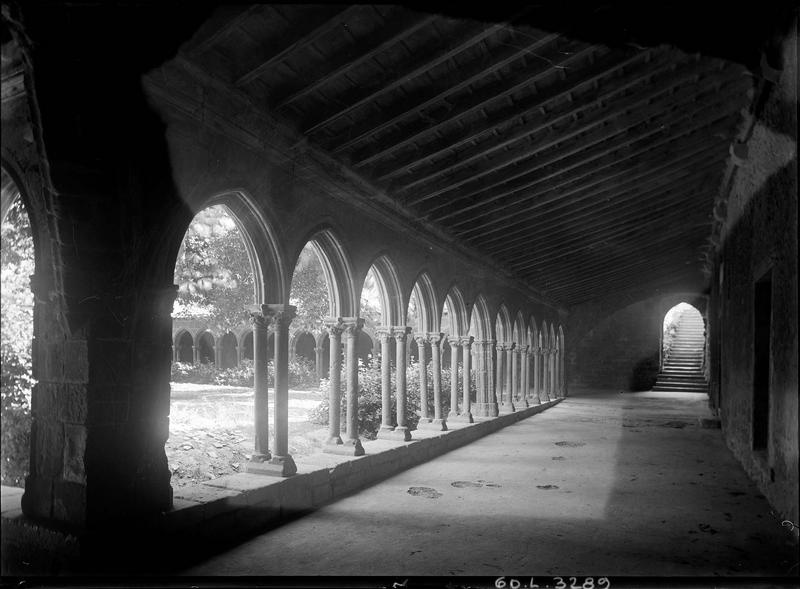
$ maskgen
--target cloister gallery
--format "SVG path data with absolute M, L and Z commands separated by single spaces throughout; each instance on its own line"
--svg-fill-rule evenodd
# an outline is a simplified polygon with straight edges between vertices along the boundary
M 33 243 L 29 470 L 22 488 L 3 487 L 3 574 L 140 573 L 178 569 L 259 534 L 291 533 L 294 517 L 341 508 L 415 467 L 448 463 L 462 474 L 447 489 L 481 488 L 520 495 L 470 507 L 476 516 L 488 509 L 502 520 L 545 518 L 559 485 L 499 479 L 527 472 L 591 472 L 619 492 L 625 461 L 682 455 L 685 469 L 706 461 L 746 484 L 755 507 L 723 507 L 733 514 L 771 510 L 778 523 L 758 541 L 729 530 L 742 555 L 767 545 L 791 577 L 792 556 L 777 558 L 795 538 L 798 521 L 797 355 L 797 7 L 748 5 L 704 14 L 696 7 L 615 7 L 497 6 L 85 4 L 2 3 L 2 216 L 20 201 L 30 221 Z M 233 367 L 252 359 L 254 448 L 241 472 L 175 493 L 165 451 L 170 432 L 172 362 Z M 191 317 L 174 317 L 176 259 L 195 214 L 221 205 L 240 234 L 253 273 L 240 323 L 221 328 Z M 288 442 L 289 357 L 304 356 L 328 381 L 330 416 L 321 452 L 295 461 Z M 313 326 L 294 323 L 293 272 L 304 248 L 311 248 L 323 275 L 328 310 Z M 381 423 L 376 441 L 359 436 L 359 362 L 380 367 Z M 649 524 L 616 543 L 600 565 L 652 575 L 685 542 L 663 540 L 665 561 L 628 570 L 624 547 L 658 535 Z M 470 562 L 449 574 L 485 574 L 479 529 L 462 551 Z M 307 548 L 303 570 L 322 575 L 322 562 L 367 574 L 340 552 L 330 563 Z M 611 438 L 617 449 L 575 467 L 569 448 L 598 449 Z M 565 549 L 555 571 L 598 570 L 578 559 L 589 551 Z M 664 351 L 665 316 L 681 302 L 681 314 L 669 359 Z M 646 496 L 669 504 L 668 495 L 692 489 L 677 476 Z M 376 312 L 367 318 L 361 304 L 366 277 L 375 284 Z M 526 529 L 526 546 L 551 545 L 551 537 L 536 525 Z M 407 365 L 419 370 L 419 401 L 407 399 Z M 732 564 L 739 575 L 776 572 L 764 562 Z M 363 497 L 375 519 L 396 503 Z M 599 428 L 595 442 L 571 441 L 590 423 Z M 652 422 L 666 424 L 672 439 L 643 433 Z M 655 411 L 630 425 L 616 411 Z M 441 532 L 436 545 L 465 541 L 464 534 Z M 515 567 L 510 537 L 498 564 Z M 288 558 L 269 561 L 273 574 L 290 571 Z M 405 484 L 413 497 L 442 495 Z M 554 443 L 564 455 L 535 458 Z M 549 569 L 529 549 L 527 565 Z M 563 522 L 580 507 L 563 503 Z M 694 417 L 665 417 L 684 408 Z M 446 391 L 440 373 L 451 370 Z

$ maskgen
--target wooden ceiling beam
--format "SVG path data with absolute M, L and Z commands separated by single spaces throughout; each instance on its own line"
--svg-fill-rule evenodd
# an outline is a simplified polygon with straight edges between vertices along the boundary
M 564 84 L 554 84 L 501 109 L 485 118 L 465 125 L 463 130 L 457 131 L 457 135 L 444 135 L 442 139 L 435 140 L 420 149 L 412 149 L 408 155 L 398 160 L 376 168 L 371 172 L 379 182 L 386 182 L 406 173 L 407 169 L 425 166 L 427 162 L 464 146 L 488 133 L 511 124 L 539 109 L 544 110 L 547 105 L 637 62 L 644 61 L 649 52 L 639 53 L 627 58 L 627 52 L 612 51 L 584 70 L 579 70 L 573 77 L 568 77 Z M 613 79 L 598 90 L 599 94 L 562 107 L 555 107 L 545 114 L 540 115 L 542 123 L 551 117 L 555 123 L 574 112 L 578 112 L 594 104 L 598 99 L 605 100 L 636 85 L 655 73 L 670 69 L 673 64 L 663 55 L 658 55 L 654 60 L 636 66 L 629 76 Z M 424 138 L 459 120 L 461 113 L 456 114 L 433 124 L 419 124 L 416 129 L 404 138 L 393 141 L 386 140 L 387 147 L 375 153 L 382 158 Z M 364 158 L 369 154 L 355 155 L 353 159 L 360 165 L 368 163 Z
M 401 18 L 387 24 L 385 29 L 381 29 L 367 39 L 359 41 L 358 56 L 351 60 L 352 50 L 346 51 L 345 56 L 337 58 L 336 65 L 327 73 L 318 77 L 312 82 L 276 102 L 275 111 L 288 107 L 334 80 L 344 75 L 422 29 L 428 26 L 440 16 L 433 14 L 422 17 L 415 16 L 413 20 Z
M 657 277 L 644 281 L 641 275 L 632 276 L 628 279 L 619 279 L 593 285 L 579 289 L 572 289 L 568 287 L 547 291 L 549 296 L 559 297 L 553 300 L 563 301 L 568 307 L 597 298 L 599 290 L 602 296 L 624 292 L 658 291 L 663 288 L 681 282 L 681 279 L 694 279 L 690 282 L 696 282 L 696 270 L 688 269 L 677 269 L 660 273 Z
M 682 219 L 686 220 L 706 214 L 706 221 L 710 223 L 710 218 L 714 191 L 702 195 L 703 201 L 680 205 L 671 203 L 653 209 L 652 213 L 639 211 L 637 215 L 629 215 L 610 225 L 601 225 L 584 233 L 573 232 L 569 237 L 554 234 L 551 244 L 526 251 L 520 251 L 516 257 L 534 260 L 546 257 L 548 262 L 570 256 L 587 249 L 601 249 L 605 241 L 636 232 L 648 232 L 652 230 L 651 235 L 657 235 L 660 224 Z M 485 250 L 494 257 L 499 257 L 496 251 Z M 508 261 L 512 268 L 516 269 L 514 261 Z M 654 219 L 654 214 L 661 214 Z
M 525 157 L 530 157 L 576 135 L 584 133 L 622 116 L 635 107 L 644 106 L 650 112 L 656 111 L 665 104 L 689 101 L 700 93 L 725 80 L 725 76 L 718 74 L 712 74 L 704 79 L 701 88 L 693 87 L 684 87 L 677 96 L 673 94 L 663 97 L 661 96 L 672 92 L 674 88 L 696 82 L 701 68 L 691 68 L 691 73 L 682 72 L 659 84 L 650 84 L 640 92 L 612 102 L 607 101 L 604 107 L 591 113 L 588 117 L 575 120 L 564 128 L 555 129 L 554 125 L 574 118 L 578 110 L 582 111 L 602 103 L 599 99 L 579 109 L 569 109 L 560 118 L 538 117 L 530 123 L 515 126 L 512 130 L 498 135 L 498 140 L 490 144 L 483 142 L 471 148 L 467 148 L 458 153 L 458 159 L 449 163 L 439 162 L 435 170 L 418 176 L 397 189 L 398 194 L 418 187 L 439 178 L 444 178 L 440 186 L 454 177 L 454 171 L 466 166 L 499 150 L 510 148 L 514 144 L 526 139 L 533 142 L 529 145 L 524 147 Z M 452 187 L 462 184 L 475 176 L 466 171 L 463 175 L 466 179 Z M 659 100 L 654 105 L 646 105 L 650 100 Z M 543 136 L 535 137 L 542 131 L 547 131 Z M 633 126 L 636 122 L 632 121 L 628 126 Z
M 332 148 L 332 153 L 340 153 L 362 142 L 371 136 L 379 133 L 413 116 L 419 117 L 421 112 L 435 104 L 440 103 L 448 97 L 518 60 L 522 57 L 545 46 L 559 38 L 559 34 L 550 34 L 519 47 L 513 46 L 492 59 L 489 63 L 481 59 L 468 66 L 459 67 L 459 81 L 455 84 L 451 84 L 421 92 L 422 96 L 407 97 L 391 110 L 384 110 L 352 132 L 352 137 Z M 353 167 L 361 167 L 361 163 L 354 163 Z
M 350 96 L 337 97 L 336 103 L 347 105 L 324 115 L 314 123 L 303 129 L 303 135 L 313 135 L 334 122 L 377 99 L 385 94 L 398 88 L 410 80 L 428 72 L 428 71 L 496 33 L 507 26 L 506 22 L 486 27 L 484 24 L 470 26 L 460 41 L 450 40 L 440 40 L 438 49 L 431 55 L 426 52 L 410 66 L 395 74 L 390 81 L 386 84 L 371 88 L 365 94 L 363 88 L 356 88 Z
M 252 5 L 248 7 L 230 5 L 222 5 L 217 11 L 207 22 L 202 25 L 193 39 L 188 43 L 183 51 L 188 54 L 195 54 L 199 55 L 227 37 L 237 27 L 248 20 L 256 11 L 261 9 L 262 5 Z
M 480 230 L 485 234 L 491 233 L 486 227 L 516 217 L 519 212 L 530 212 L 603 181 L 610 181 L 630 173 L 670 164 L 672 159 L 682 158 L 685 152 L 700 152 L 710 145 L 720 146 L 723 140 L 714 142 L 714 133 L 725 133 L 730 131 L 730 116 L 723 113 L 720 119 L 709 126 L 684 129 L 681 135 L 666 135 L 653 143 L 643 143 L 632 148 L 626 152 L 606 157 L 599 161 L 589 161 L 561 172 L 557 171 L 531 181 L 525 178 L 517 181 L 507 189 L 502 188 L 491 192 L 487 196 L 507 196 L 511 199 L 515 199 L 518 205 L 527 205 L 513 213 L 479 217 L 477 222 L 474 216 L 468 229 L 459 229 L 458 233 L 473 233 Z M 452 222 L 447 226 L 454 229 L 470 221 Z M 529 192 L 535 186 L 541 186 L 543 190 L 533 193 Z M 688 141 L 681 141 L 682 136 L 693 135 Z M 479 207 L 469 206 L 470 210 Z
M 529 213 L 599 184 L 614 187 L 627 180 L 626 176 L 644 177 L 652 171 L 669 167 L 676 161 L 685 159 L 686 155 L 700 153 L 712 146 L 724 150 L 724 143 L 730 143 L 727 139 L 712 141 L 716 132 L 728 132 L 730 124 L 727 117 L 700 129 L 705 132 L 702 136 L 695 133 L 696 129 L 690 129 L 682 135 L 668 135 L 652 143 L 648 143 L 628 152 L 622 157 L 607 157 L 599 162 L 590 162 L 572 170 L 568 174 L 553 174 L 531 181 L 524 178 L 508 188 L 495 189 L 485 197 L 506 197 L 522 208 L 516 210 L 514 214 L 503 214 L 485 215 L 476 219 L 475 214 L 462 221 L 453 220 L 446 226 L 460 234 L 479 232 L 489 235 L 495 231 L 486 228 L 516 217 L 519 212 Z M 460 209 L 465 213 L 478 207 L 473 204 Z M 535 193 L 530 191 L 535 187 L 540 187 Z M 437 217 L 428 217 L 439 222 Z M 459 228 L 468 224 L 467 228 Z
M 705 192 L 704 175 L 707 179 L 709 175 L 705 169 L 688 173 L 682 173 L 681 178 L 642 192 L 635 185 L 622 193 L 613 194 L 612 198 L 572 208 L 565 206 L 559 207 L 559 212 L 554 214 L 538 216 L 530 224 L 536 228 L 522 230 L 517 238 L 498 237 L 489 241 L 498 245 L 494 247 L 482 242 L 482 248 L 491 249 L 494 255 L 499 255 L 507 251 L 523 247 L 534 248 L 535 244 L 551 235 L 553 231 L 565 228 L 574 228 L 576 224 L 585 219 L 590 223 L 595 224 L 622 214 L 637 212 L 644 207 L 654 207 L 654 211 L 659 210 L 661 204 L 668 200 L 670 208 L 677 201 L 667 198 L 667 194 L 687 194 L 694 195 Z M 723 158 L 719 156 L 718 161 L 722 162 Z
M 687 147 L 687 153 L 670 159 L 666 159 L 657 165 L 652 162 L 643 162 L 631 168 L 623 168 L 612 177 L 600 177 L 558 193 L 544 191 L 542 200 L 525 207 L 526 216 L 517 211 L 510 211 L 502 216 L 507 217 L 502 233 L 493 229 L 475 237 L 483 246 L 498 241 L 504 241 L 527 230 L 531 222 L 538 223 L 540 218 L 546 219 L 546 215 L 552 211 L 571 208 L 577 205 L 594 209 L 602 202 L 611 205 L 619 199 L 622 203 L 659 191 L 681 185 L 690 178 L 707 175 L 722 161 L 728 156 L 721 151 L 724 146 L 721 141 L 716 147 L 703 146 L 698 140 L 696 148 Z M 529 214 L 546 205 L 547 209 L 534 217 Z M 463 235 L 464 232 L 459 233 L 448 227 L 454 235 Z M 616 181 L 614 177 L 620 177 L 621 181 Z
M 690 228 L 693 231 L 701 228 L 708 229 L 697 238 L 699 244 L 705 239 L 706 233 L 710 234 L 710 223 L 700 223 L 695 226 L 674 228 L 669 231 L 659 233 L 657 237 L 650 235 L 640 236 L 627 242 L 609 245 L 608 250 L 617 250 L 612 253 L 604 252 L 596 252 L 590 257 L 585 254 L 581 257 L 579 262 L 561 262 L 557 264 L 550 264 L 546 261 L 538 261 L 516 266 L 514 271 L 519 273 L 536 272 L 547 272 L 554 280 L 567 279 L 577 273 L 596 272 L 600 269 L 608 267 L 613 268 L 619 267 L 624 260 L 645 256 L 651 258 L 653 254 L 664 255 L 673 252 L 693 250 L 695 246 L 687 240 L 687 232 Z M 559 266 L 555 271 L 552 266 Z
M 542 168 L 551 164 L 559 164 L 559 169 L 563 167 L 560 163 L 572 156 L 576 157 L 578 164 L 605 156 L 632 143 L 661 133 L 665 126 L 673 127 L 687 120 L 689 126 L 693 118 L 716 112 L 720 108 L 728 107 L 721 92 L 709 98 L 706 104 L 693 108 L 696 91 L 690 87 L 677 92 L 680 96 L 663 98 L 640 114 L 624 117 L 605 128 L 601 128 L 569 143 L 566 147 L 553 150 L 532 162 L 536 166 L 516 173 L 510 177 L 506 174 L 499 174 L 503 169 L 532 159 L 533 155 L 558 144 L 562 134 L 554 132 L 525 148 L 495 158 L 479 170 L 467 170 L 446 178 L 437 184 L 417 191 L 408 197 L 408 204 L 414 205 L 455 191 L 466 185 L 477 183 L 476 188 L 468 188 L 469 192 L 460 194 L 459 198 L 466 198 Z M 708 84 L 700 83 L 706 92 L 721 81 L 715 76 Z M 582 131 L 578 128 L 564 135 L 564 140 L 571 138 Z M 742 85 L 741 79 L 736 79 L 725 87 Z M 480 178 L 497 173 L 498 179 L 489 178 L 479 182 Z M 647 122 L 649 128 L 629 132 Z M 395 194 L 401 198 L 405 190 L 399 190 Z M 744 98 L 737 105 L 746 102 Z
M 313 28 L 282 47 L 261 61 L 258 65 L 239 77 L 234 84 L 238 87 L 243 86 L 262 76 L 267 71 L 287 58 L 289 54 L 301 50 L 317 41 L 321 37 L 338 27 L 355 13 L 363 9 L 363 5 L 352 5 L 335 14 L 320 25 Z

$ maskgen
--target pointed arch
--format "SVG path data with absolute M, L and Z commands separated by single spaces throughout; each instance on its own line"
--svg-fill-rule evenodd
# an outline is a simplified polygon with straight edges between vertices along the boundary
M 294 271 L 303 248 L 308 244 L 313 250 L 321 264 L 328 292 L 329 312 L 329 317 L 349 317 L 357 315 L 358 303 L 355 292 L 352 266 L 346 250 L 331 228 L 327 227 L 318 227 L 309 232 L 308 238 L 302 241 L 302 245 L 292 258 L 293 263 L 290 267 Z M 291 283 L 289 287 L 291 293 Z
M 539 345 L 542 350 L 548 350 L 550 347 L 549 333 L 548 328 L 548 324 L 546 320 L 544 320 L 540 331 L 539 338 Z
M 527 331 L 523 315 L 521 311 L 517 311 L 514 322 L 513 329 L 513 341 L 520 347 L 527 345 Z
M 472 323 L 467 313 L 467 308 L 462 294 L 458 286 L 452 285 L 448 291 L 441 308 L 440 317 L 443 317 L 446 305 L 448 312 L 448 319 L 451 331 L 450 335 L 457 336 L 464 336 L 471 332 L 470 327 Z M 442 326 L 441 320 L 438 328 Z
M 556 341 L 554 328 L 554 324 L 551 323 L 549 327 L 549 335 L 550 349 L 555 351 L 557 343 Z
M 528 320 L 528 341 L 530 346 L 534 347 L 538 346 L 538 331 L 537 323 L 535 317 L 531 314 Z
M 492 335 L 494 326 L 492 325 L 488 305 L 483 295 L 479 294 L 474 301 L 470 318 L 469 327 L 469 333 L 474 336 L 476 340 L 483 340 L 484 341 L 493 339 Z
M 438 332 L 440 323 L 438 311 L 438 306 L 432 281 L 428 273 L 423 270 L 418 276 L 412 289 L 413 296 L 416 297 L 418 308 L 418 316 L 417 325 L 412 326 L 414 330 L 420 333 L 429 333 Z
M 501 304 L 497 312 L 495 320 L 495 339 L 499 342 L 511 342 L 513 336 L 511 319 L 507 308 L 505 304 Z
M 388 256 L 384 254 L 377 257 L 370 266 L 375 276 L 381 304 L 381 320 L 384 326 L 397 326 L 406 320 L 403 311 L 401 289 L 395 266 Z

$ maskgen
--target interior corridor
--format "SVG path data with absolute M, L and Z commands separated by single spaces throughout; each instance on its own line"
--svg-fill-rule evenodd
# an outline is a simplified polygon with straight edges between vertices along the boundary
M 659 392 L 629 393 L 585 390 L 575 392 L 557 406 L 320 509 L 184 571 L 188 575 L 649 575 L 748 576 L 797 574 L 797 552 L 767 502 L 725 446 L 721 430 L 700 428 L 698 418 L 708 416 L 707 395 Z

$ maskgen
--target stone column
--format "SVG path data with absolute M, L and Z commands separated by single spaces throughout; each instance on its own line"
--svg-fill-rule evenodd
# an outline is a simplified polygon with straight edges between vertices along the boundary
M 521 388 L 520 377 L 519 350 L 518 346 L 516 344 L 510 353 L 511 357 L 511 394 L 510 396 L 512 404 L 516 407 L 517 406 Z
M 381 382 L 382 404 L 382 421 L 381 426 L 377 434 L 379 438 L 385 438 L 387 434 L 393 432 L 394 428 L 392 424 L 391 411 L 391 382 L 390 339 L 393 335 L 390 327 L 382 327 L 377 330 L 377 334 L 381 345 Z
M 192 347 L 192 364 L 195 365 L 199 364 L 199 346 L 194 344 L 194 340 L 193 342 Z M 265 354 L 266 352 L 266 347 L 265 349 Z
M 388 433 L 386 437 L 405 441 L 411 440 L 411 434 L 408 428 L 406 416 L 407 402 L 406 377 L 406 350 L 407 336 L 411 332 L 411 328 L 404 326 L 397 326 L 392 328 L 392 333 L 395 339 L 396 349 L 395 361 L 396 377 L 396 415 L 397 425 L 390 436 Z
M 237 360 L 237 366 L 240 366 L 242 362 L 244 353 L 243 338 L 237 342 L 236 354 Z
M 177 362 L 178 360 L 178 350 L 174 344 L 173 342 L 172 349 L 172 360 L 173 362 Z
M 428 393 L 427 370 L 427 353 L 425 345 L 428 337 L 422 335 L 418 335 L 414 338 L 417 345 L 418 353 L 419 386 L 420 390 L 420 407 L 418 427 L 419 430 L 419 424 L 431 422 L 428 409 Z
M 458 364 L 460 344 L 460 338 L 451 335 L 448 339 L 451 352 L 451 385 L 450 408 L 448 416 L 448 421 L 458 421 L 458 395 L 459 389 L 458 384 Z
M 500 414 L 514 412 L 515 409 L 512 398 L 512 371 L 513 343 L 505 343 L 498 346 L 498 361 L 503 355 L 502 366 L 502 375 L 503 379 L 502 396 L 502 403 L 499 408 Z
M 521 372 L 520 376 L 521 382 L 521 393 L 519 396 L 519 403 L 521 407 L 525 408 L 529 407 L 528 399 L 530 395 L 529 386 L 529 363 L 528 346 L 526 345 L 518 348 L 518 353 L 520 357 L 520 368 Z
M 346 404 L 347 408 L 346 417 L 346 438 L 343 442 L 343 446 L 348 450 L 348 454 L 358 456 L 364 454 L 364 450 L 359 438 L 357 418 L 358 410 L 358 360 L 356 346 L 358 334 L 364 325 L 364 319 L 354 317 L 343 319 L 346 351 Z
M 496 398 L 498 405 L 498 410 L 502 412 L 502 408 L 505 404 L 505 398 L 504 391 L 505 387 L 504 376 L 505 348 L 505 344 L 498 341 L 495 345 L 495 356 L 496 360 L 495 369 L 495 384 Z
M 342 449 L 341 428 L 341 338 L 344 328 L 341 318 L 326 320 L 325 324 L 329 337 L 329 389 L 328 393 L 329 409 L 329 429 L 328 440 L 323 448 L 323 452 L 337 452 Z
M 434 407 L 434 416 L 433 421 L 428 424 L 424 422 L 420 421 L 417 429 L 431 429 L 437 431 L 446 431 L 447 427 L 442 415 L 441 380 L 441 353 L 440 344 L 443 337 L 442 333 L 431 333 L 426 336 L 431 346 L 431 365 Z
M 551 373 L 550 358 L 551 354 L 549 349 L 546 349 L 544 353 L 543 366 L 544 372 L 543 377 L 544 385 L 543 385 L 545 397 L 547 400 L 551 400 Z
M 289 452 L 288 445 L 289 364 L 289 327 L 296 314 L 296 307 L 282 304 L 270 304 L 268 308 L 274 327 L 274 417 L 275 447 L 270 463 L 276 470 L 270 474 L 284 477 L 294 475 L 297 471 L 295 463 Z
M 246 472 L 263 472 L 263 467 L 271 457 L 269 446 L 269 427 L 267 353 L 268 319 L 260 312 L 251 314 L 251 320 L 253 327 L 253 333 L 254 409 L 255 448 L 251 459 L 246 466 Z
M 462 351 L 462 389 L 463 393 L 462 400 L 462 406 L 458 416 L 458 421 L 463 422 L 470 423 L 474 422 L 471 410 L 470 385 L 471 385 L 471 347 L 473 340 L 472 336 L 460 337 L 460 343 Z
M 323 369 L 324 349 L 319 343 L 315 342 L 315 376 L 317 381 L 321 380 L 323 376 Z
M 532 349 L 533 361 L 533 393 L 537 403 L 541 403 L 540 394 L 540 380 L 539 376 L 540 370 L 540 350 L 536 344 Z
M 495 417 L 499 414 L 497 399 L 495 395 L 495 390 L 493 358 L 494 340 L 478 340 L 473 342 L 477 350 L 475 371 L 477 388 L 476 403 L 471 405 L 471 414 L 475 417 Z

